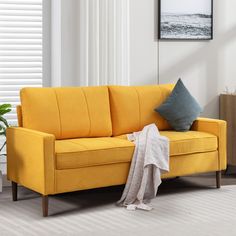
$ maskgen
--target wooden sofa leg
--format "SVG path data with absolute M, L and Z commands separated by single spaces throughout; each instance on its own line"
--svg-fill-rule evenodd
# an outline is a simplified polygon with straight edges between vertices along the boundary
M 48 215 L 48 196 L 46 195 L 42 195 L 42 209 L 43 217 L 47 217 Z
M 221 186 L 221 171 L 216 171 L 216 184 L 217 188 L 220 188 Z
M 13 201 L 17 201 L 17 183 L 12 181 L 12 199 Z

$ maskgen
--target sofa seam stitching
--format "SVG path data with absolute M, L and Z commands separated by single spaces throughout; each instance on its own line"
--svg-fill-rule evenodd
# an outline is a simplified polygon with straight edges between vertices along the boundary
M 126 163 L 130 163 L 131 161 L 131 160 L 129 161 L 123 161 L 115 162 L 105 163 L 99 164 L 101 163 L 93 165 L 89 165 L 79 166 L 75 168 L 66 168 L 57 169 L 55 170 L 60 170 L 58 171 L 63 170 L 78 169 L 82 168 L 86 168 L 96 166 L 112 165 L 117 164 Z
M 54 139 L 53 145 L 53 149 L 54 153 L 53 151 L 54 162 L 53 160 L 54 166 L 54 189 L 53 187 L 55 193 L 57 190 L 57 184 L 56 171 L 57 163 L 56 162 L 56 158 L 55 145 L 55 141 Z
M 22 127 L 10 127 L 7 129 L 14 129 L 14 131 L 19 132 L 21 132 L 26 133 L 30 135 L 34 135 L 40 137 L 45 137 L 49 135 L 51 136 L 51 135 L 55 137 L 53 134 L 48 133 L 44 133 L 46 135 L 44 136 L 38 133 L 34 133 L 34 131 L 43 133 L 43 132 L 39 131 L 26 128 Z M 23 129 L 27 129 L 30 131 L 21 130 Z
M 189 141 L 195 141 L 196 139 L 196 141 L 204 139 L 217 139 L 217 136 L 213 137 L 209 137 L 195 138 L 184 139 L 178 140 L 171 140 L 171 142 L 183 142 L 191 140 Z M 162 135 L 166 137 L 168 136 Z
M 62 128 L 61 119 L 61 115 L 59 107 L 58 99 L 57 94 L 55 89 L 53 89 L 55 95 L 57 106 L 59 118 L 60 128 L 60 137 L 62 137 Z
M 91 134 L 91 120 L 89 108 L 87 98 L 85 92 L 83 88 L 81 88 L 86 102 L 87 109 L 89 120 L 90 125 L 89 127 L 88 138 Z
M 112 149 L 123 149 L 132 148 L 135 146 L 133 145 L 134 146 L 129 145 L 131 146 L 121 147 L 117 147 L 113 148 L 115 147 L 105 148 L 93 150 L 86 150 L 80 151 L 66 152 L 61 153 L 61 155 L 70 153 L 71 154 L 75 153 L 73 154 L 75 154 L 87 152 L 93 152 L 100 151 L 104 151 Z M 60 155 L 57 151 L 56 154 L 59 154 Z
M 139 94 L 136 87 L 134 88 L 135 90 L 138 98 L 139 110 L 139 130 L 141 130 L 141 112 L 140 101 Z
M 196 154 L 209 153 L 210 152 L 211 153 L 218 152 L 218 149 L 214 150 L 209 150 L 211 149 L 204 151 L 199 151 L 188 153 L 181 153 L 173 155 L 170 155 L 170 157 L 175 157 L 189 155 Z
M 67 140 L 67 142 L 81 146 L 85 148 L 87 148 L 87 146 L 82 144 L 79 144 L 71 140 Z
M 43 162 L 44 176 L 44 184 L 43 182 L 44 186 L 44 193 L 47 193 L 47 188 L 46 185 L 47 187 L 46 181 L 46 177 L 45 164 L 46 160 L 45 162 L 45 153 L 46 155 L 45 150 L 45 139 L 43 139 Z
M 84 148 L 88 148 L 89 147 L 83 144 L 78 143 L 70 139 L 68 140 L 63 140 L 65 141 L 69 143 L 70 143 L 84 147 Z M 113 142 L 114 140 L 110 140 L 110 142 L 109 142 L 105 140 L 99 140 L 101 143 L 101 141 L 106 144 L 110 144 L 110 143 L 114 144 L 114 142 Z M 104 150 L 113 148 L 115 147 L 111 147 L 107 148 L 97 149 L 98 150 Z M 115 148 L 131 147 L 131 144 L 130 146 L 126 146 L 116 147 Z M 128 140 L 124 140 L 125 142 L 129 142 L 129 144 L 134 143 Z M 88 151 L 89 150 L 84 150 L 84 151 Z M 123 139 L 119 139 L 122 140 L 123 143 Z M 132 147 L 134 146 L 133 144 Z M 82 152 L 83 152 L 83 151 L 79 151 Z M 100 139 L 99 137 L 98 139 Z M 91 151 L 93 151 L 92 149 Z
M 195 154 L 209 152 L 214 152 L 219 150 L 217 149 L 209 149 L 200 151 L 184 152 L 186 153 L 182 152 L 176 154 L 172 154 L 172 156 L 170 153 L 170 157 L 175 156 L 186 155 Z

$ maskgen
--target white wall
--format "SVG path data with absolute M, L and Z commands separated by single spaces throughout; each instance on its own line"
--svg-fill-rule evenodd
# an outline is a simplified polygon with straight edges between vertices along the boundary
M 78 0 L 61 0 L 61 80 L 62 86 L 72 86 L 79 85 L 79 84 L 76 79 L 77 77 L 77 67 L 78 63 L 77 54 L 77 44 L 78 40 L 77 36 L 78 22 Z
M 128 84 L 129 80 L 129 32 L 129 0 L 52 0 L 52 43 L 52 73 L 51 86 L 80 86 L 110 84 Z
M 214 0 L 214 39 L 211 41 L 156 41 L 156 28 L 157 18 L 154 9 L 157 9 L 157 0 L 131 0 L 130 36 L 131 40 L 130 67 L 130 81 L 131 85 L 154 84 L 159 80 L 160 83 L 175 83 L 180 76 L 182 78 L 186 86 L 204 108 L 202 116 L 217 118 L 219 113 L 219 94 L 223 92 L 227 85 L 233 92 L 236 88 L 236 68 L 235 64 L 236 58 L 236 19 L 235 14 L 236 4 L 236 0 Z
M 77 75 L 77 66 L 78 62 L 77 53 L 77 46 L 78 42 L 77 31 L 79 23 L 78 22 L 78 0 L 51 0 L 51 79 L 49 85 L 54 86 L 75 86 L 80 84 L 76 81 Z
M 159 41 L 159 48 L 160 58 L 159 62 L 160 72 L 160 83 L 164 83 L 175 82 L 179 76 L 181 77 L 186 85 L 199 102 L 203 107 L 204 111 L 202 115 L 210 117 L 218 117 L 219 109 L 219 94 L 223 92 L 226 85 L 236 89 L 236 68 L 235 64 L 236 58 L 236 19 L 235 14 L 236 4 L 236 0 L 214 0 L 214 39 L 211 41 L 202 42 L 196 41 L 184 41 L 180 42 L 176 41 L 167 42 L 163 41 Z
M 157 6 L 158 0 L 129 0 L 130 6 L 130 56 L 129 65 L 130 85 L 137 85 L 163 83 L 175 83 L 180 76 L 190 91 L 197 99 L 204 109 L 203 115 L 210 117 L 218 117 L 218 98 L 220 93 L 228 86 L 235 90 L 236 88 L 236 68 L 235 64 L 236 56 L 236 19 L 235 14 L 236 4 L 236 0 L 214 0 L 214 39 L 210 41 L 157 41 Z M 77 85 L 81 84 L 81 79 L 79 74 L 81 70 L 78 66 L 80 58 L 78 56 L 80 52 L 80 48 L 78 48 L 80 37 L 78 28 L 80 19 L 78 15 L 79 9 L 78 4 L 79 0 L 62 0 L 61 19 L 61 54 L 62 58 L 61 63 L 61 85 Z M 53 0 L 57 2 L 60 0 Z
M 157 0 L 130 0 L 130 85 L 155 84 L 158 82 L 158 52 L 157 29 Z

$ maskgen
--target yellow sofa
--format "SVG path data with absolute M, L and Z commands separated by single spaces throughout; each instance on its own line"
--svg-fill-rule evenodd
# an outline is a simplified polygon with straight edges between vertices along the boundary
M 19 127 L 12 127 L 7 129 L 7 172 L 8 178 L 12 183 L 13 201 L 17 200 L 17 183 L 42 194 L 42 214 L 47 217 L 48 211 L 48 196 L 60 193 L 108 186 L 125 184 L 134 149 L 134 144 L 126 139 L 126 134 L 141 130 L 146 124 L 155 123 L 163 135 L 170 139 L 170 172 L 163 175 L 163 178 L 173 177 L 205 172 L 216 171 L 217 187 L 220 187 L 220 171 L 226 168 L 226 121 L 200 118 L 194 122 L 190 132 L 175 132 L 162 117 L 155 112 L 154 108 L 161 104 L 169 95 L 174 85 L 152 85 L 150 86 L 112 86 L 57 88 L 25 88 L 21 90 L 21 106 L 17 107 Z

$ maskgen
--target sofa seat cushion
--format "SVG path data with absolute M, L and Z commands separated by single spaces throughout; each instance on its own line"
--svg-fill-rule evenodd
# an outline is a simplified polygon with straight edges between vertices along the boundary
M 217 150 L 218 144 L 217 138 L 216 136 L 209 133 L 196 131 L 181 132 L 171 131 L 160 131 L 160 134 L 169 138 L 170 142 L 170 156 L 187 155 L 187 154 L 200 153 L 213 151 Z M 127 139 L 127 135 L 122 135 L 115 138 L 125 139 Z
M 119 163 L 126 163 L 131 161 L 133 154 L 134 148 L 134 144 L 128 140 L 110 137 L 105 138 L 85 138 L 75 139 L 59 140 L 55 141 L 56 167 L 58 169 L 68 169 L 86 167 L 100 165 L 112 164 Z

